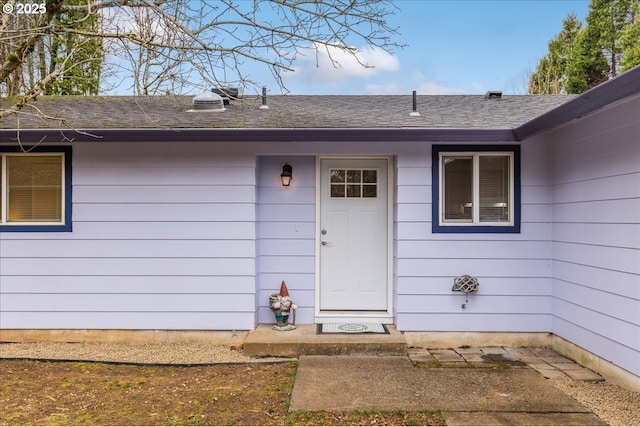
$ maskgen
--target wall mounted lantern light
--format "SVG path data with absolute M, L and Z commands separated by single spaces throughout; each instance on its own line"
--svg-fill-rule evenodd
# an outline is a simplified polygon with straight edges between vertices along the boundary
M 284 167 L 283 165 L 281 176 L 280 174 L 282 185 L 285 186 L 290 186 L 290 185 L 292 178 L 292 166 L 287 163 L 285 163 Z

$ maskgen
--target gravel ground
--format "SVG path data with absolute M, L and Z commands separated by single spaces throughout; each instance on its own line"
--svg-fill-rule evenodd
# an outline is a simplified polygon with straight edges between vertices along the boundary
M 0 358 L 25 358 L 96 361 L 112 361 L 132 363 L 171 364 L 251 363 L 270 362 L 288 360 L 280 358 L 253 358 L 243 355 L 241 349 L 233 346 L 192 343 L 150 344 L 113 344 L 91 343 L 1 343 L 0 348 Z M 610 425 L 640 426 L 640 393 L 627 390 L 605 381 L 601 382 L 576 381 L 568 379 L 549 379 L 555 386 L 581 403 Z
M 604 421 L 613 426 L 640 426 L 640 393 L 627 390 L 606 381 L 600 382 L 578 381 L 567 379 L 549 379 L 556 387 L 572 397 L 594 413 Z
M 99 361 L 131 363 L 162 364 L 203 364 L 226 363 L 251 363 L 270 362 L 288 360 L 281 358 L 253 358 L 243 355 L 242 350 L 236 346 L 201 343 L 165 343 L 133 344 L 80 343 L 4 343 L 0 344 L 0 358 L 28 358 L 66 360 Z

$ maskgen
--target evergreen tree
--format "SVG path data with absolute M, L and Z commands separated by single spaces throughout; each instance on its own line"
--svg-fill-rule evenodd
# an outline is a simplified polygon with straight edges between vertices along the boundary
M 102 46 L 102 38 L 91 37 L 100 27 L 100 14 L 86 12 L 94 6 L 93 0 L 51 0 L 43 3 L 30 3 L 40 7 L 34 10 L 39 13 L 21 14 L 4 14 L 0 31 L 0 95 L 12 96 L 29 93 L 36 94 L 80 95 L 97 94 L 101 76 L 104 57 Z
M 602 51 L 598 47 L 591 34 L 588 30 L 584 29 L 579 32 L 569 55 L 566 70 L 566 81 L 564 89 L 568 94 L 579 94 L 608 80 L 610 72 L 610 67 Z
M 563 22 L 563 30 L 553 39 L 548 44 L 549 53 L 541 59 L 535 72 L 530 76 L 529 85 L 529 93 L 534 94 L 559 94 L 564 92 L 567 78 L 566 71 L 569 56 L 574 44 L 576 37 L 582 26 L 575 14 L 570 14 Z
M 57 67 L 63 67 L 60 75 L 45 86 L 44 93 L 48 95 L 98 95 L 101 71 L 104 55 L 101 38 L 83 36 L 77 33 L 69 32 L 54 32 L 48 37 L 50 57 L 49 73 L 53 73 Z M 54 25 L 58 27 L 73 28 L 79 31 L 96 32 L 99 28 L 99 16 L 95 14 L 86 14 L 82 10 L 68 9 L 54 18 Z M 66 6 L 78 6 L 87 4 L 87 0 L 66 0 Z
M 588 40 L 596 45 L 607 58 L 609 64 L 611 77 L 615 77 L 618 73 L 618 67 L 621 61 L 622 55 L 622 50 L 620 46 L 620 39 L 624 31 L 626 25 L 630 23 L 633 5 L 638 3 L 638 0 L 591 0 L 589 13 L 586 18 L 587 24 Z
M 620 38 L 620 46 L 622 53 L 621 67 L 620 71 L 622 72 L 640 64 L 640 2 L 636 2 L 632 4 L 631 11 L 631 18 L 629 23 L 625 27 Z
M 563 30 L 548 43 L 549 51 L 539 62 L 535 72 L 531 74 L 529 81 L 529 93 L 536 94 L 581 93 L 615 76 L 620 72 L 640 64 L 640 0 L 591 0 L 585 26 L 573 15 L 569 15 L 563 23 Z

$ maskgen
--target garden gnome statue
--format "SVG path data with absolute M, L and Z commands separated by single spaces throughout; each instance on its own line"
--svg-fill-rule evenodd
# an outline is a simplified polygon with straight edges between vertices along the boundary
M 285 331 L 295 329 L 295 325 L 287 323 L 291 309 L 295 310 L 297 307 L 290 299 L 286 283 L 282 281 L 279 294 L 273 293 L 270 296 L 270 309 L 274 311 L 277 322 L 273 329 L 281 331 Z

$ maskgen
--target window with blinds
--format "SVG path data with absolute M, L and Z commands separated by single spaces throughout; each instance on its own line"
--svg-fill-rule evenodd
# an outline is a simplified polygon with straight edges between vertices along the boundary
M 2 184 L 0 188 L 0 224 L 60 224 L 64 222 L 65 190 L 64 175 L 64 153 L 38 154 L 7 154 L 1 154 L 0 175 Z
M 505 152 L 455 152 L 451 153 L 441 152 L 439 157 L 440 209 L 440 214 L 439 218 L 442 225 L 463 225 L 468 224 L 491 225 L 513 225 L 514 207 L 513 182 L 514 178 L 513 153 Z
M 479 160 L 479 222 L 510 222 L 510 197 L 511 155 L 480 155 Z

